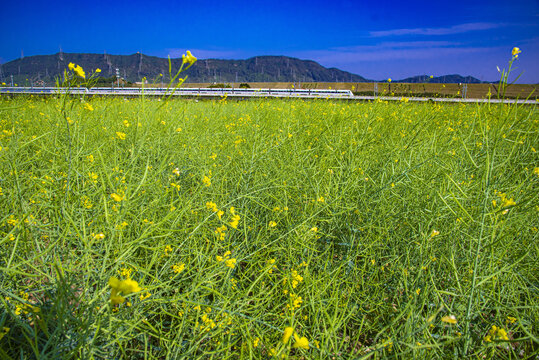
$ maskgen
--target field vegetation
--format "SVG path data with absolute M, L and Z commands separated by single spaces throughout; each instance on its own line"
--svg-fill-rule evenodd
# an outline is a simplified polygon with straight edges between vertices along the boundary
M 389 103 L 381 101 L 358 103 L 318 100 L 201 101 L 138 99 L 21 98 L 0 99 L 0 354 L 1 358 L 186 359 L 290 358 L 295 359 L 420 358 L 522 358 L 538 353 L 539 275 L 538 266 L 539 118 L 536 106 Z

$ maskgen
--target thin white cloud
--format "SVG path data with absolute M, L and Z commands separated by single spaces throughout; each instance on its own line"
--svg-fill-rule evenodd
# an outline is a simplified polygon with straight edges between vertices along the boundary
M 505 46 L 466 46 L 461 44 L 446 42 L 419 42 L 385 42 L 373 45 L 364 45 L 297 52 L 289 55 L 305 59 L 311 59 L 326 67 L 336 67 L 342 70 L 361 75 L 369 79 L 381 79 L 389 77 L 399 79 L 420 74 L 444 75 L 451 74 L 471 75 L 482 80 L 495 80 L 499 75 L 496 70 L 496 66 L 504 67 L 511 56 L 511 47 Z M 526 51 L 527 58 L 519 58 L 518 68 L 526 69 L 525 77 L 518 82 L 537 83 L 537 73 L 530 70 L 534 68 L 530 63 L 537 51 L 537 45 L 521 45 Z
M 387 37 L 392 36 L 415 35 L 424 35 L 428 36 L 445 35 L 449 35 L 469 32 L 474 31 L 487 30 L 503 26 L 503 24 L 497 23 L 491 23 L 480 22 L 476 23 L 470 23 L 455 25 L 450 27 L 432 28 L 423 28 L 401 29 L 396 29 L 380 31 L 372 31 L 368 34 L 372 37 Z
M 460 46 L 463 44 L 459 42 L 449 41 L 400 41 L 389 42 L 385 41 L 376 45 L 377 48 L 419 48 L 442 47 L 453 47 Z
M 311 59 L 319 62 L 324 65 L 331 64 L 334 66 L 363 62 L 390 60 L 397 60 L 432 59 L 437 58 L 482 52 L 492 49 L 487 47 L 463 47 L 460 43 L 444 41 L 419 41 L 415 42 L 384 42 L 373 45 L 364 45 L 334 48 L 325 50 L 316 50 L 296 52 L 292 55 L 305 59 Z

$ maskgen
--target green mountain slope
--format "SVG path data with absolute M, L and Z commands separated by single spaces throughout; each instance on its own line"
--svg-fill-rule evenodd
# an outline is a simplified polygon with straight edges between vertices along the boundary
M 61 76 L 70 62 L 81 65 L 88 73 L 98 68 L 102 70 L 101 76 L 108 77 L 115 75 L 118 67 L 120 76 L 132 82 L 140 81 L 144 76 L 151 82 L 163 74 L 163 82 L 168 82 L 169 77 L 168 64 L 168 59 L 145 55 L 140 53 L 128 55 L 58 53 L 53 55 L 30 56 L 8 62 L 0 66 L 0 81 L 8 82 L 13 74 L 15 81 L 21 83 L 43 81 L 48 84 L 54 82 L 55 77 Z M 360 76 L 334 68 L 326 68 L 313 61 L 281 56 L 260 56 L 244 60 L 230 60 L 208 59 L 197 61 L 187 72 L 189 82 L 309 82 L 365 82 L 370 81 Z M 182 59 L 172 59 L 172 68 L 173 72 L 178 70 Z
M 145 55 L 141 53 L 128 55 L 92 54 L 70 53 L 59 53 L 52 55 L 40 55 L 21 58 L 0 65 L 0 82 L 10 83 L 13 75 L 14 82 L 23 85 L 37 84 L 54 85 L 56 77 L 61 77 L 70 62 L 81 65 L 88 74 L 98 68 L 102 69 L 101 77 L 107 78 L 114 77 L 118 68 L 121 77 L 131 82 L 141 81 L 144 77 L 150 82 L 154 81 L 167 83 L 169 79 L 168 59 Z M 314 61 L 282 56 L 260 56 L 242 60 L 200 59 L 189 69 L 187 82 L 198 83 L 285 82 L 374 82 L 361 76 L 334 68 L 325 68 Z M 482 83 L 474 77 L 454 74 L 431 78 L 426 75 L 421 75 L 393 81 L 403 83 Z M 172 67 L 173 73 L 178 70 L 181 65 L 182 59 L 172 59 Z
M 482 81 L 474 77 L 470 76 L 465 77 L 457 74 L 453 74 L 451 75 L 447 75 L 436 77 L 431 78 L 427 75 L 420 75 L 399 80 L 394 82 L 407 83 L 458 83 L 475 84 L 482 83 Z

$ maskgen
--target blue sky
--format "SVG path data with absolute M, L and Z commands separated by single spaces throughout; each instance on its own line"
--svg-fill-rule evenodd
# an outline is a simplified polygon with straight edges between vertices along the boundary
M 398 79 L 414 75 L 425 74 L 437 76 L 456 73 L 490 81 L 498 79 L 497 66 L 506 67 L 512 47 L 517 46 L 523 51 L 518 60 L 518 72 L 524 72 L 520 82 L 539 84 L 539 0 L 487 1 L 361 1 L 338 0 L 282 1 L 213 1 L 138 1 L 8 1 L 2 3 L 2 20 L 0 24 L 0 61 L 5 62 L 18 58 L 23 50 L 25 56 L 57 53 L 61 45 L 64 52 L 131 54 L 139 51 L 149 55 L 178 57 L 189 48 L 198 58 L 243 59 L 258 55 L 284 55 L 314 60 L 327 67 L 335 67 L 358 74 L 370 79 Z

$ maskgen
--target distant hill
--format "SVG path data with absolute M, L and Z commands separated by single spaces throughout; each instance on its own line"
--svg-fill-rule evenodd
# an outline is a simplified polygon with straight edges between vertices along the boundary
M 428 75 L 420 75 L 399 80 L 398 80 L 392 82 L 405 83 L 460 83 L 475 84 L 484 83 L 478 79 L 471 76 L 466 76 L 466 77 L 456 74 L 451 75 L 446 75 L 432 78 Z
M 141 53 L 125 55 L 67 53 L 62 52 L 52 55 L 44 55 L 30 56 L 8 62 L 0 66 L 0 82 L 10 83 L 12 75 L 15 82 L 22 86 L 42 82 L 48 85 L 54 85 L 56 77 L 61 77 L 70 62 L 81 65 L 88 74 L 98 68 L 102 69 L 101 77 L 106 78 L 114 77 L 118 68 L 121 77 L 131 82 L 138 82 L 145 76 L 149 82 L 155 81 L 167 83 L 169 78 L 168 65 L 168 59 L 145 55 Z M 198 83 L 285 82 L 375 82 L 359 75 L 333 68 L 326 68 L 314 61 L 282 56 L 258 56 L 243 60 L 200 59 L 184 74 L 188 76 L 187 83 Z M 481 83 L 481 81 L 471 76 L 449 75 L 432 78 L 426 75 L 422 75 L 393 81 L 403 83 Z M 172 59 L 172 67 L 173 73 L 181 66 L 182 58 Z M 162 79 L 159 74 L 164 74 Z
M 199 60 L 184 74 L 189 76 L 187 82 L 216 82 L 220 83 L 241 82 L 366 82 L 370 81 L 360 76 L 334 68 L 326 68 L 313 61 L 283 56 L 259 56 L 243 60 L 229 60 L 209 59 Z M 164 81 L 168 82 L 168 59 L 145 55 L 140 53 L 128 55 L 58 53 L 53 55 L 45 55 L 31 56 L 11 61 L 0 66 L 0 81 L 10 80 L 11 74 L 19 82 L 23 83 L 27 79 L 34 81 L 42 80 L 48 83 L 53 82 L 55 77 L 60 76 L 67 67 L 70 62 L 81 65 L 88 73 L 98 68 L 102 70 L 101 76 L 108 77 L 115 75 L 117 67 L 120 72 L 120 76 L 131 82 L 141 81 L 144 76 L 150 81 L 158 78 L 161 73 L 165 77 Z M 179 69 L 182 59 L 172 59 L 173 73 Z

